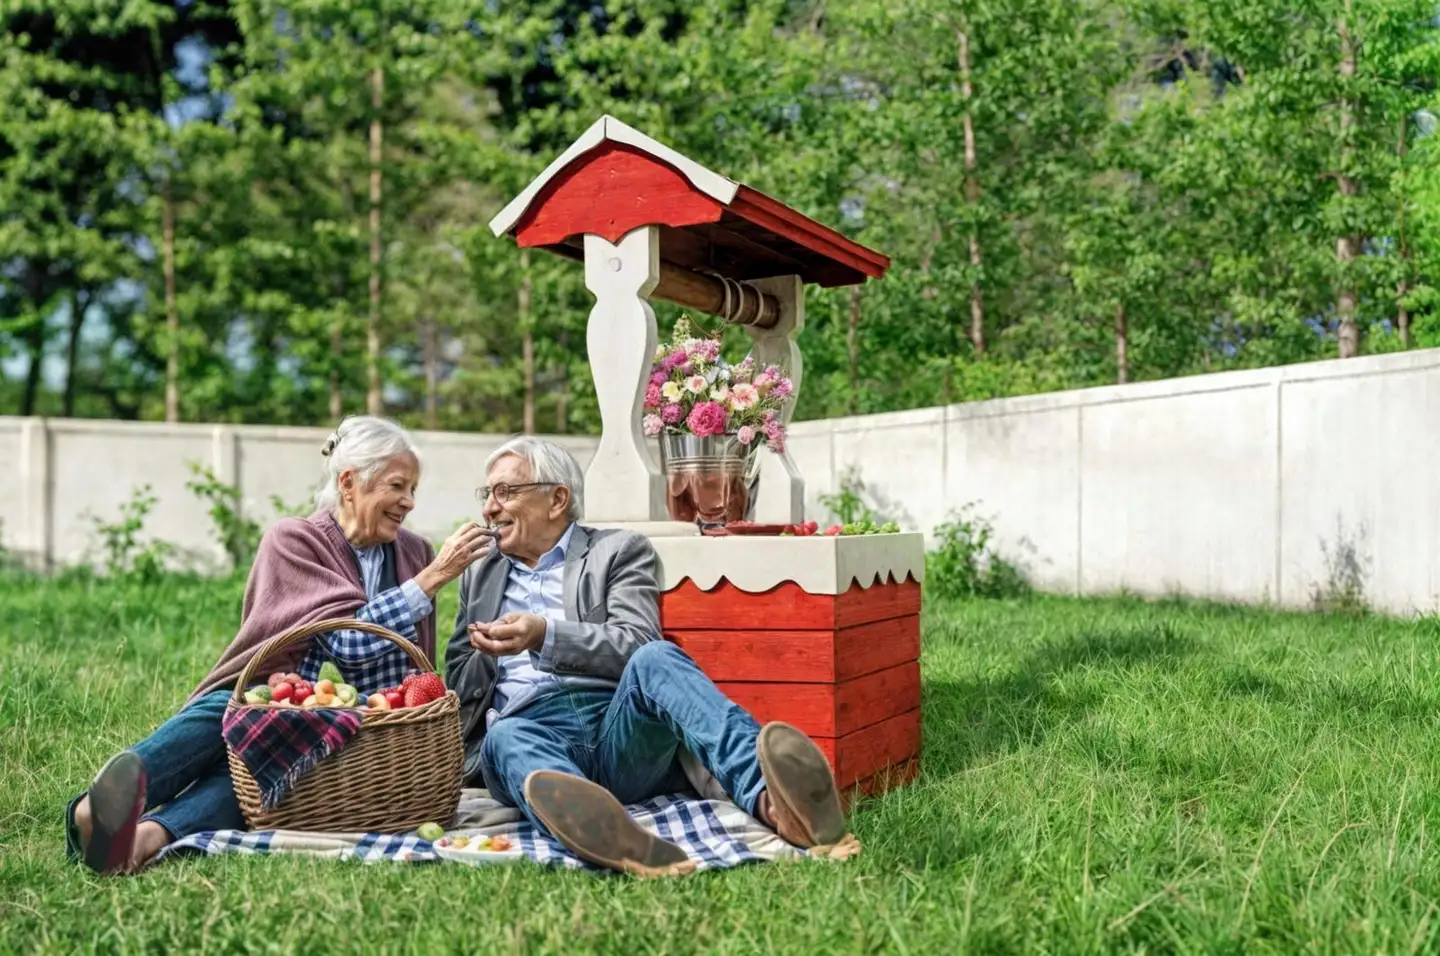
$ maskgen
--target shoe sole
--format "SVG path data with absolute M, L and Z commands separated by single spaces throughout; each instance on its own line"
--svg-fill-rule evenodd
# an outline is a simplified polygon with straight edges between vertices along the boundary
M 588 780 L 556 771 L 534 771 L 525 780 L 524 791 L 527 804 L 555 838 L 582 859 L 599 866 L 641 877 L 683 875 L 694 870 L 694 863 L 681 847 L 653 835 L 638 825 L 609 791 Z
M 837 844 L 847 833 L 845 819 L 833 773 L 823 753 L 803 732 L 784 722 L 772 722 L 762 728 L 757 743 L 757 754 L 770 799 L 783 804 L 783 808 L 805 828 L 812 845 L 819 846 Z
M 88 793 L 92 830 L 84 855 L 85 864 L 97 873 L 108 875 L 123 871 L 129 863 L 139 818 L 144 808 L 146 781 L 144 766 L 139 756 L 130 751 L 124 751 L 111 758 L 98 773 Z

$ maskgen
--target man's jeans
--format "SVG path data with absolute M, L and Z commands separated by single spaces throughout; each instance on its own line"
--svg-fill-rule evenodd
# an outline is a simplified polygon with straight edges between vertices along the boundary
M 670 642 L 656 641 L 644 645 L 631 656 L 615 691 L 560 689 L 493 723 L 482 744 L 480 764 L 490 796 L 504 804 L 518 807 L 542 831 L 547 830 L 525 803 L 523 788 L 526 777 L 535 770 L 560 771 L 592 780 L 610 791 L 621 803 L 630 804 L 658 795 L 690 789 L 676 754 L 682 746 L 696 757 L 738 805 L 753 815 L 764 785 L 755 749 L 760 727 L 746 711 L 726 698 L 685 653 Z
M 245 828 L 244 820 L 234 794 L 222 732 L 223 716 L 232 691 L 218 689 L 191 702 L 131 749 L 140 756 L 146 772 L 147 788 L 144 819 L 161 823 L 174 840 L 209 830 Z M 73 857 L 79 854 L 79 842 L 74 820 L 74 809 L 83 794 L 73 798 L 67 810 L 67 852 Z

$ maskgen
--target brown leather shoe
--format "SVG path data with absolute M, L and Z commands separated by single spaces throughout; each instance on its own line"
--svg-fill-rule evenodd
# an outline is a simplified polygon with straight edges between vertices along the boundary
M 834 776 L 824 755 L 808 736 L 789 724 L 773 721 L 762 728 L 757 743 L 757 753 L 777 834 L 790 843 L 803 848 L 822 848 L 822 855 L 837 856 L 832 850 L 845 847 L 844 857 L 859 851 L 858 841 L 848 833 Z
M 144 808 L 146 793 L 146 774 L 140 757 L 132 751 L 124 751 L 110 758 L 97 775 L 88 793 L 91 825 L 91 835 L 84 849 L 84 863 L 97 873 L 108 875 L 126 872 L 129 867 L 139 818 Z
M 609 791 L 591 781 L 558 771 L 534 771 L 525 780 L 524 793 L 527 804 L 555 838 L 578 856 L 593 864 L 642 878 L 681 876 L 695 871 L 695 864 L 681 847 L 657 837 L 640 827 Z

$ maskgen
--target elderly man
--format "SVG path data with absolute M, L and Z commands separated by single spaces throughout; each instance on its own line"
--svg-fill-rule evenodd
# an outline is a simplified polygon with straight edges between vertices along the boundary
M 725 697 L 685 653 L 661 638 L 655 553 L 647 538 L 629 531 L 592 529 L 583 525 L 583 475 L 575 459 L 558 444 L 533 437 L 513 439 L 489 456 L 486 485 L 478 491 L 498 546 L 462 575 L 458 619 L 446 653 L 447 680 L 462 700 L 466 782 L 482 782 L 496 800 L 520 808 L 533 823 L 593 864 L 637 875 L 678 875 L 694 868 L 681 848 L 644 832 L 621 805 L 689 787 L 679 761 L 681 747 L 697 758 L 736 802 L 792 844 L 805 848 L 845 843 L 853 852 L 833 775 L 821 751 L 799 730 L 777 722 L 761 728 L 747 712 Z

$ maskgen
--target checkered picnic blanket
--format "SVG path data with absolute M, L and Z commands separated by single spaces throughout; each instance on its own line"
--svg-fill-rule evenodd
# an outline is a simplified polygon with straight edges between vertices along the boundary
M 744 863 L 803 857 L 804 852 L 788 844 L 732 802 L 724 800 L 663 796 L 627 807 L 637 824 L 684 848 L 700 869 L 726 868 Z M 156 859 L 187 853 L 222 854 L 226 853 L 261 854 L 286 853 L 373 862 L 431 862 L 443 859 L 431 843 L 411 834 L 354 834 L 228 830 L 195 834 L 167 846 Z M 520 858 L 580 869 L 594 869 L 551 838 L 539 832 L 516 810 L 497 803 L 483 790 L 464 790 L 455 821 L 447 828 L 449 834 L 506 836 L 520 849 Z

